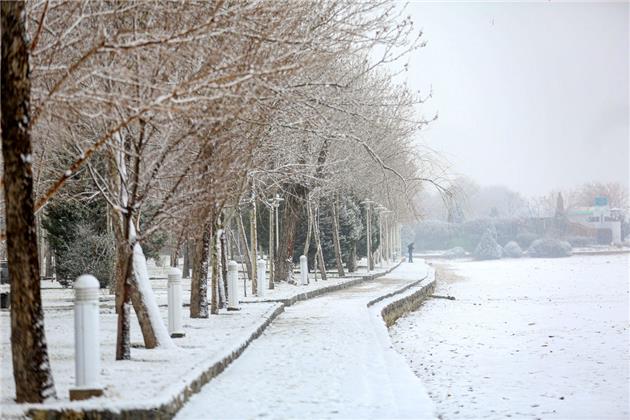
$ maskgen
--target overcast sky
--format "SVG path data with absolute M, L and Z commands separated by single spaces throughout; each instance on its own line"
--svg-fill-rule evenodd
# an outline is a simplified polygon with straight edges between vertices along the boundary
M 569 188 L 589 180 L 629 182 L 629 94 L 629 4 L 625 2 L 610 3 L 460 3 L 413 2 L 406 8 L 417 26 L 422 28 L 428 45 L 411 56 L 407 75 L 409 87 L 427 92 L 432 85 L 434 95 L 430 105 L 423 108 L 425 114 L 430 115 L 432 110 L 439 110 L 439 119 L 424 132 L 423 138 L 430 146 L 439 150 L 452 164 L 455 170 L 483 185 L 504 184 L 527 195 L 543 194 L 554 188 Z

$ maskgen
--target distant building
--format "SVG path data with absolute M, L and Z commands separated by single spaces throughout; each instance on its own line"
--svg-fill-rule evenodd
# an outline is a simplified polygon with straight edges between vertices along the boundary
M 622 242 L 621 233 L 621 226 L 624 215 L 620 209 L 611 209 L 609 205 L 607 197 L 596 197 L 593 207 L 578 207 L 570 209 L 567 213 L 568 218 L 570 222 L 579 224 L 593 230 L 597 237 L 598 244 L 618 244 Z

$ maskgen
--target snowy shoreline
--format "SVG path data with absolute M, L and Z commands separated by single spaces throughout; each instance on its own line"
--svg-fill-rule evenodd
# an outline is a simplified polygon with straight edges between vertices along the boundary
M 436 294 L 456 296 L 456 300 L 430 299 L 418 310 L 401 319 L 390 331 L 394 345 L 425 384 L 442 418 L 497 418 L 506 416 L 540 418 L 628 418 L 629 365 L 628 279 L 629 255 L 613 255 L 579 255 L 562 259 L 529 259 L 476 262 L 472 261 L 436 261 L 443 278 L 438 275 Z

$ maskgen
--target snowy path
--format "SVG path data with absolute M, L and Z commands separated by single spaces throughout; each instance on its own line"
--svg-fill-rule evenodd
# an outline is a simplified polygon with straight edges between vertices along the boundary
M 445 419 L 471 418 L 618 419 L 627 419 L 629 415 L 630 352 L 629 303 L 629 259 L 627 255 L 604 255 L 600 256 L 577 256 L 561 259 L 529 259 L 480 262 L 464 261 L 447 263 L 459 278 L 448 277 L 448 273 L 438 272 L 436 295 L 454 295 L 458 300 L 431 299 L 417 311 L 401 320 L 391 329 L 394 345 L 406 357 L 426 386 L 436 404 L 438 413 Z
M 365 306 L 370 300 L 397 289 L 423 276 L 424 268 L 421 262 L 414 264 L 404 264 L 388 276 L 289 307 L 228 369 L 194 396 L 178 414 L 179 419 L 210 418 L 431 418 L 433 410 L 425 389 L 399 355 L 392 349 L 382 320 Z

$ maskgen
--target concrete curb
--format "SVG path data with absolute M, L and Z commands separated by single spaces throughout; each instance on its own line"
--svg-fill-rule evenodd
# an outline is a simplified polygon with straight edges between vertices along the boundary
M 260 301 L 267 303 L 278 303 L 279 305 L 240 346 L 210 366 L 197 376 L 184 385 L 177 395 L 164 398 L 164 402 L 150 408 L 142 407 L 130 407 L 128 403 L 96 408 L 88 407 L 84 408 L 76 407 L 33 408 L 26 411 L 28 417 L 38 420 L 50 420 L 54 419 L 75 420 L 87 419 L 92 420 L 137 419 L 146 420 L 153 420 L 172 419 L 194 393 L 199 392 L 204 385 L 217 376 L 244 352 L 247 347 L 264 332 L 267 327 L 283 312 L 285 307 L 293 305 L 297 302 L 310 299 L 328 293 L 343 289 L 387 275 L 401 264 L 402 260 L 395 265 L 383 272 L 359 277 L 347 282 L 305 292 L 295 295 L 291 298 Z M 261 303 L 259 302 L 240 302 L 244 304 Z M 411 285 L 407 285 L 404 289 L 411 287 Z
M 401 295 L 401 297 L 388 303 L 381 309 L 380 314 L 385 324 L 388 328 L 396 322 L 400 318 L 408 313 L 413 311 L 420 307 L 425 300 L 434 292 L 436 286 L 435 277 L 435 271 L 432 267 L 428 266 L 428 272 L 423 278 L 386 295 L 380 297 L 373 300 L 368 303 L 368 307 L 372 306 L 377 303 L 390 298 Z M 404 294 L 409 290 L 422 284 L 427 283 L 412 293 Z
M 596 250 L 590 251 L 586 251 L 574 250 L 571 254 L 577 256 L 584 255 L 611 255 L 628 254 L 630 253 L 630 249 L 620 249 L 618 250 L 604 250 L 600 251 Z
M 404 286 L 394 291 L 374 299 L 368 302 L 367 306 L 370 307 L 377 303 L 405 292 L 409 289 L 417 286 L 421 283 L 426 280 L 429 274 L 426 274 L 425 276 L 418 280 L 414 282 Z

